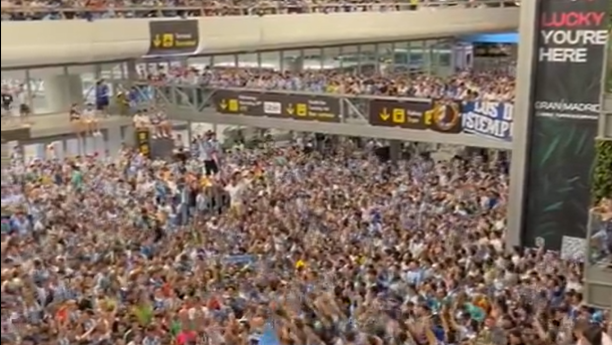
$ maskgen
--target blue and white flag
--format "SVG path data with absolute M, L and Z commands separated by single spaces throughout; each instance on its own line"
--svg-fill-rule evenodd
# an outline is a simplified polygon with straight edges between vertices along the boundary
M 462 106 L 462 112 L 463 132 L 485 136 L 490 138 L 501 139 L 507 141 L 512 141 L 513 111 L 514 106 L 512 103 L 502 102 L 474 101 L 476 102 L 465 102 Z

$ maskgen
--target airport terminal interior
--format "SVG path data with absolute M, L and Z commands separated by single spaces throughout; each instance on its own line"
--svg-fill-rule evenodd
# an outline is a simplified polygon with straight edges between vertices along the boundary
M 37 345 L 325 345 L 531 345 L 612 345 L 612 51 L 609 0 L 574 1 L 542 0 L 541 4 L 499 0 L 427 0 L 364 2 L 259 1 L 202 3 L 190 1 L 122 4 L 109 0 L 55 7 L 12 0 L 2 2 L 3 48 L 2 61 L 2 344 Z M 45 23 L 66 34 L 82 27 L 78 42 L 55 36 L 65 51 L 48 46 L 49 58 L 66 64 L 19 65 L 19 51 L 34 51 Z M 585 47 L 566 47 L 564 31 L 607 37 L 606 45 L 585 41 Z M 549 61 L 542 57 L 547 48 L 585 59 L 588 63 Z M 303 25 L 322 32 L 319 43 L 294 29 Z M 134 27 L 115 37 L 105 20 L 123 28 Z M 429 23 L 438 34 L 428 34 L 421 17 L 439 19 Z M 23 40 L 8 36 L 23 24 Z M 341 23 L 347 23 L 364 37 L 354 37 Z M 98 52 L 100 46 L 113 46 L 117 51 Z M 355 26 L 350 17 L 370 18 Z M 149 53 L 132 57 L 139 48 Z

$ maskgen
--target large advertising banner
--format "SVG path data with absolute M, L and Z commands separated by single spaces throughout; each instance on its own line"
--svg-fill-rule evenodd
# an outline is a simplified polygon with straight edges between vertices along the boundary
M 594 165 L 594 141 L 597 131 L 604 53 L 606 47 L 609 0 L 540 0 L 534 79 L 535 86 L 533 90 L 527 184 L 525 192 L 523 227 L 523 245 L 530 246 L 543 242 L 547 249 L 562 250 L 562 244 L 584 248 L 580 244 L 585 237 L 590 199 L 591 172 Z

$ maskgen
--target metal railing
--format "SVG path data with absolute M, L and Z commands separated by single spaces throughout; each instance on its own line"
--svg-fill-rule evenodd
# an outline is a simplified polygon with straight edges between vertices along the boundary
M 516 7 L 519 2 L 502 0 L 420 0 L 416 2 L 406 1 L 390 1 L 378 3 L 335 3 L 319 4 L 303 3 L 293 4 L 280 2 L 276 3 L 265 2 L 248 6 L 219 5 L 211 6 L 206 5 L 202 6 L 193 5 L 183 6 L 145 6 L 111 7 L 64 7 L 3 5 L 1 9 L 2 20 L 57 19 L 85 19 L 118 18 L 176 17 L 235 16 L 279 14 L 327 13 L 344 12 L 388 12 L 417 10 L 424 7 L 443 8 L 452 8 L 456 7 L 469 8 Z
M 612 219 L 609 215 L 605 215 L 599 211 L 595 210 L 591 210 L 589 214 L 587 245 L 587 256 L 590 265 L 605 267 L 612 269 Z

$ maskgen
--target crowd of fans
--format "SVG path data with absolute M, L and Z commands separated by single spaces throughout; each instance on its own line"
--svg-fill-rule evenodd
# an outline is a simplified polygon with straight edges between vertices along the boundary
M 52 0 L 30 1 L 3 0 L 1 4 L 2 14 L 2 20 L 53 20 L 76 19 L 138 18 L 165 17 L 190 17 L 213 16 L 282 14 L 349 12 L 380 11 L 400 11 L 415 10 L 422 6 L 461 6 L 470 7 L 493 6 L 515 6 L 513 1 L 506 2 L 494 0 L 410 0 L 406 1 L 388 0 L 329 0 L 323 1 L 301 0 L 290 1 L 276 0 L 263 1 L 249 0 L 205 0 L 139 1 L 119 1 L 99 0 L 77 1 L 58 1 Z
M 142 78 L 155 84 L 166 83 L 197 85 L 214 88 L 237 88 L 303 91 L 321 93 L 398 96 L 432 98 L 449 98 L 465 100 L 514 101 L 515 78 L 504 71 L 473 72 L 469 71 L 455 73 L 449 76 L 441 77 L 421 73 L 403 72 L 379 72 L 370 68 L 368 72 L 328 70 L 308 70 L 300 72 L 279 71 L 265 68 L 206 68 L 202 70 L 195 68 L 184 69 L 177 68 L 141 71 Z
M 395 166 L 385 162 L 376 142 L 361 143 L 345 138 L 302 138 L 279 147 L 270 142 L 251 149 L 241 144 L 225 150 L 209 131 L 168 161 L 153 160 L 127 148 L 106 161 L 93 156 L 59 159 L 48 153 L 48 159 L 24 162 L 16 150 L 10 167 L 2 170 L 2 344 L 36 344 L 157 345 L 184 344 L 285 345 L 291 344 L 380 345 L 538 345 L 609 344 L 610 313 L 584 305 L 581 262 L 567 261 L 541 248 L 504 250 L 508 185 L 507 162 L 482 158 L 433 160 L 428 153 L 407 152 Z

